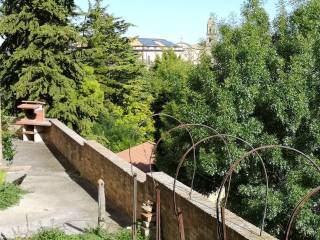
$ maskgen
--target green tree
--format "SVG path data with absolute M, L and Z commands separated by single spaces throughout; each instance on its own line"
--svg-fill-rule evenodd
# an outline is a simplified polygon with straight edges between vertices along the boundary
M 172 115 L 179 117 L 179 111 L 178 106 L 185 102 L 188 96 L 188 88 L 187 81 L 189 73 L 193 67 L 191 63 L 183 60 L 176 55 L 171 49 L 163 51 L 161 59 L 160 56 L 156 58 L 154 66 L 150 70 L 148 78 L 151 85 L 151 91 L 155 99 L 152 105 L 153 112 L 156 113 L 165 112 Z M 161 129 L 163 125 L 158 116 L 156 119 L 156 122 L 157 129 Z M 161 119 L 164 121 L 168 120 L 169 125 L 171 121 L 168 119 Z M 158 137 L 160 132 L 156 132 L 156 137 Z
M 1 91 L 5 93 L 5 104 L 12 113 L 16 105 L 19 101 L 24 99 L 35 100 L 44 100 L 48 105 L 48 116 L 58 118 L 66 123 L 78 131 L 82 131 L 87 127 L 82 125 L 82 122 L 93 121 L 97 116 L 88 106 L 98 109 L 101 107 L 102 98 L 83 100 L 85 97 L 98 90 L 98 83 L 92 83 L 96 80 L 86 76 L 87 72 L 72 57 L 73 48 L 80 39 L 79 35 L 75 28 L 71 26 L 70 19 L 73 13 L 74 5 L 73 1 L 55 0 L 44 1 L 36 0 L 30 0 L 26 1 L 18 0 L 13 1 L 5 0 L 1 0 L 0 35 L 4 40 L 0 50 L 0 58 L 1 64 L 0 69 Z M 90 88 L 90 94 L 88 94 L 88 85 L 96 85 Z M 83 105 L 78 102 L 86 102 L 87 106 Z
M 301 3 L 288 15 L 283 8 L 275 22 L 275 29 L 271 28 L 267 15 L 258 0 L 247 0 L 242 9 L 243 21 L 239 27 L 226 24 L 220 26 L 221 39 L 212 50 L 213 61 L 205 56 L 199 65 L 194 68 L 187 77 L 188 97 L 177 105 L 179 116 L 184 122 L 199 123 L 211 126 L 221 133 L 227 133 L 244 139 L 256 147 L 266 144 L 279 144 L 291 146 L 303 151 L 319 163 L 319 111 L 316 104 L 319 100 L 319 48 L 320 2 L 316 0 Z M 300 157 L 287 151 L 278 150 L 266 151 L 262 154 L 268 171 L 270 190 L 266 226 L 266 230 L 279 237 L 283 236 L 290 213 L 303 195 L 320 184 L 319 174 Z M 231 187 L 228 207 L 258 226 L 263 212 L 264 181 L 261 167 L 255 156 L 243 163 L 234 175 Z M 241 142 L 230 139 L 227 145 L 232 157 L 230 160 L 225 145 L 219 140 L 207 142 L 196 150 L 197 162 L 197 172 L 194 185 L 200 192 L 209 193 L 218 187 L 225 172 L 235 160 L 250 148 Z M 185 150 L 191 146 L 187 133 L 181 131 L 163 143 L 157 156 L 157 166 L 174 175 L 178 161 Z M 309 202 L 298 217 L 293 232 L 293 239 L 316 239 L 320 228 L 319 201 L 315 199 Z M 192 159 L 190 156 L 181 171 L 180 179 L 190 185 L 193 170 Z M 192 128 L 194 139 L 198 140 L 213 133 L 199 128 Z M 168 124 L 164 124 L 164 129 L 168 129 Z
M 124 90 L 124 85 L 142 74 L 143 65 L 138 61 L 138 57 L 131 46 L 129 38 L 123 36 L 131 25 L 123 20 L 115 17 L 107 12 L 107 8 L 102 6 L 102 0 L 95 0 L 93 6 L 90 2 L 88 11 L 83 22 L 80 26 L 80 29 L 84 38 L 82 45 L 82 49 L 79 56 L 82 62 L 94 68 L 98 80 L 104 90 L 106 103 L 110 101 L 115 104 L 122 104 L 125 88 Z
M 153 119 L 150 118 L 152 114 L 151 105 L 154 99 L 149 91 L 150 87 L 145 78 L 142 77 L 137 79 L 129 81 L 128 83 L 123 86 L 125 91 L 122 97 L 123 98 L 123 102 L 121 106 L 110 103 L 106 110 L 101 114 L 99 119 L 93 127 L 93 135 L 89 137 L 97 140 L 114 151 L 118 152 L 149 140 L 153 140 L 154 127 L 153 123 Z
M 169 50 L 164 50 L 161 57 L 157 57 L 154 65 L 152 71 L 151 82 L 153 90 L 158 102 L 154 104 L 157 104 L 160 111 L 167 104 L 172 101 L 178 102 L 186 99 L 187 95 L 185 91 L 187 88 L 187 81 L 188 75 L 192 68 L 193 67 L 191 63 L 183 60 L 176 55 L 170 48 Z
M 79 60 L 83 63 L 90 66 L 94 69 L 94 75 L 101 85 L 104 93 L 104 110 L 99 115 L 99 119 L 94 125 L 91 133 L 87 134 L 87 137 L 97 140 L 113 150 L 114 151 L 120 151 L 134 145 L 148 140 L 152 140 L 154 131 L 153 120 L 148 118 L 152 115 L 151 109 L 151 105 L 153 98 L 150 92 L 150 86 L 147 80 L 147 72 L 139 61 L 138 56 L 134 51 L 130 44 L 130 40 L 123 35 L 131 25 L 123 20 L 115 17 L 107 12 L 107 8 L 102 6 L 102 0 L 96 0 L 93 5 L 90 3 L 89 9 L 85 16 L 84 22 L 79 26 L 83 37 L 83 41 L 76 55 Z M 141 127 L 140 123 L 146 119 L 146 121 Z

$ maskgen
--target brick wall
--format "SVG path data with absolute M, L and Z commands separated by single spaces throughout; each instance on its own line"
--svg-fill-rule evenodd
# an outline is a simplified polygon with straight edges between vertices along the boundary
M 174 240 L 178 239 L 178 229 L 177 220 L 174 213 L 173 196 L 173 178 L 162 172 L 159 172 L 146 174 L 141 171 L 120 158 L 116 154 L 94 141 L 87 141 L 57 120 L 53 119 L 49 121 L 53 124 L 43 136 L 47 144 L 59 151 L 70 164 L 87 180 L 96 185 L 99 178 L 103 179 L 105 183 L 106 196 L 108 200 L 113 202 L 117 207 L 129 216 L 132 216 L 133 173 L 137 173 L 138 191 L 138 206 L 141 206 L 142 202 L 148 199 L 155 200 L 154 185 L 156 181 L 161 191 L 161 206 L 162 236 L 164 240 Z M 177 205 L 182 209 L 185 229 L 186 239 L 191 240 L 210 240 L 217 239 L 216 234 L 217 225 L 216 220 L 215 205 L 202 195 L 194 191 L 190 200 L 189 196 L 190 188 L 179 182 L 178 181 L 176 194 L 177 200 Z M 263 239 L 272 240 L 276 239 L 266 233 L 259 237 L 259 229 L 226 209 L 226 222 L 228 239 L 237 240 L 261 240 Z

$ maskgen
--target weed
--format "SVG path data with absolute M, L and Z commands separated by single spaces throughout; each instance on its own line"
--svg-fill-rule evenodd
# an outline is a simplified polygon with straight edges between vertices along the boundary
M 5 171 L 1 170 L 0 171 L 0 185 L 2 185 L 4 183 L 6 174 Z
M 11 183 L 4 183 L 0 184 L 0 210 L 3 209 L 5 209 L 18 203 L 19 203 L 20 200 L 25 191 L 23 190 L 19 187 Z
M 21 240 L 131 240 L 131 232 L 128 230 L 122 230 L 117 233 L 109 233 L 104 230 L 97 228 L 98 229 L 93 229 L 87 230 L 84 234 L 72 235 L 68 235 L 66 234 L 62 231 L 58 229 L 43 229 L 38 233 L 37 234 L 26 239 L 20 238 L 18 239 Z M 137 237 L 138 240 L 148 240 L 145 238 L 139 233 Z

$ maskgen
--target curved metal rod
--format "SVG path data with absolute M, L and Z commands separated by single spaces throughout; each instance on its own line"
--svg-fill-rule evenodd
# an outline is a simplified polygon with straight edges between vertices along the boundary
M 298 213 L 301 209 L 307 202 L 310 198 L 319 193 L 320 193 L 320 186 L 317 187 L 313 189 L 299 201 L 298 205 L 295 207 L 293 212 L 290 218 L 290 220 L 286 231 L 285 240 L 288 240 L 290 235 L 291 229 L 293 222 L 298 214 Z
M 178 167 L 174 183 L 173 190 L 173 196 L 175 208 L 175 213 L 177 214 L 176 198 L 175 193 L 175 187 L 178 175 L 181 167 L 186 157 L 192 149 L 194 149 L 200 144 L 204 142 L 213 138 L 218 137 L 224 141 L 225 143 L 225 138 L 233 138 L 242 142 L 249 146 L 252 149 L 254 149 L 252 145 L 246 141 L 239 137 L 227 134 L 215 134 L 217 135 L 210 136 L 203 139 L 198 142 L 186 151 L 186 152 L 181 159 Z M 262 222 L 261 226 L 260 235 L 262 235 L 263 230 L 266 216 L 268 201 L 268 190 L 269 188 L 268 177 L 265 165 L 259 153 L 257 153 L 257 155 L 262 165 L 266 184 L 265 203 L 263 214 Z M 216 130 L 212 128 L 202 124 L 185 124 L 189 126 L 194 126 L 207 127 L 212 130 L 216 132 Z M 226 199 L 228 198 L 231 181 L 232 176 L 232 172 L 229 177 L 229 182 L 227 190 Z M 217 220 L 219 223 L 220 219 L 219 218 L 219 214 L 217 214 Z M 227 149 L 229 153 L 229 156 L 231 159 L 231 155 L 228 149 Z M 221 187 L 218 192 L 222 191 Z M 219 233 L 219 228 L 218 231 Z
M 173 189 L 173 195 L 174 209 L 177 217 L 179 212 L 178 209 L 176 202 L 175 192 L 177 179 L 181 168 L 185 160 L 185 157 L 184 159 L 180 159 L 179 163 L 177 167 L 175 176 L 174 180 Z M 216 133 L 220 136 L 220 134 L 213 128 L 209 126 L 202 124 L 182 124 L 184 125 L 179 126 L 183 128 L 194 127 L 203 127 L 208 129 Z M 225 140 L 225 138 L 221 138 L 221 139 L 224 143 L 227 149 L 228 154 L 231 161 L 231 156 L 230 152 L 228 148 L 228 144 Z M 188 153 L 193 149 L 193 152 L 195 152 L 196 147 L 194 143 L 193 143 L 190 149 L 191 149 Z M 191 186 L 191 190 L 192 192 L 192 187 L 194 186 Z M 180 127 L 178 126 L 175 128 L 179 128 Z
M 179 162 L 180 168 L 178 165 L 176 176 L 174 180 L 173 190 L 174 194 L 173 200 L 174 204 L 174 206 L 175 214 L 178 220 L 178 225 L 180 225 L 179 218 L 180 220 L 181 214 L 181 210 L 177 206 L 175 195 L 176 187 L 176 182 L 178 177 L 179 171 L 184 161 L 185 160 L 183 160 Z M 204 127 L 211 130 L 215 132 L 218 132 L 214 129 L 206 125 L 200 124 L 182 124 L 180 125 L 175 127 L 167 131 L 167 133 L 171 133 L 169 132 L 179 129 L 186 129 L 192 126 L 197 126 Z M 191 189 L 189 195 L 189 196 L 191 200 L 191 195 L 193 188 L 193 183 L 195 175 L 196 169 L 196 165 L 194 168 L 191 186 Z M 225 138 L 222 137 L 221 139 L 224 143 L 227 149 L 228 154 L 231 161 L 231 157 L 230 150 L 229 152 L 227 141 L 226 143 Z M 159 139 L 154 149 L 155 152 L 156 150 L 158 145 L 163 139 L 163 137 Z M 194 160 L 195 162 L 195 147 L 193 147 L 193 152 Z M 191 135 L 192 145 L 193 146 L 194 146 L 194 142 Z M 149 164 L 151 165 L 151 157 L 150 160 Z M 230 183 L 231 181 L 231 175 L 230 177 Z M 229 185 L 228 190 L 230 186 L 231 185 Z M 190 149 L 189 153 L 191 151 Z
M 169 134 L 174 131 L 178 130 L 179 129 L 185 129 L 189 126 L 186 126 L 186 124 L 181 124 L 168 130 L 164 133 L 164 135 Z M 163 136 L 157 141 L 152 151 L 152 155 L 156 153 L 158 146 L 165 138 L 165 136 Z M 190 199 L 191 198 L 191 194 L 193 189 L 193 182 L 195 174 L 196 169 L 196 165 L 194 165 L 193 178 L 191 184 L 191 190 L 189 194 Z M 151 157 L 150 155 L 149 161 L 150 171 L 152 175 L 151 166 Z M 193 137 L 190 137 L 191 143 L 192 146 L 194 143 Z M 195 156 L 194 154 L 194 158 L 195 160 Z
M 225 136 L 221 138 L 220 138 L 224 143 L 227 149 L 228 154 L 230 161 L 231 159 L 231 154 L 228 148 L 228 144 L 225 140 L 225 137 L 229 137 L 238 140 L 247 145 L 252 149 L 254 149 L 252 145 L 250 143 L 239 137 L 228 134 L 221 134 L 221 136 Z M 184 126 L 192 126 L 190 127 L 196 126 L 206 128 L 213 131 L 216 134 L 220 134 L 215 129 L 209 126 L 202 124 L 184 124 Z M 268 182 L 267 173 L 264 162 L 263 161 L 259 153 L 258 152 L 256 153 L 262 164 L 266 178 L 266 182 L 267 186 L 266 192 L 268 192 Z M 226 199 L 228 198 L 230 183 L 227 189 Z M 232 174 L 230 177 L 230 181 L 232 176 Z M 268 196 L 268 193 L 265 195 Z M 267 206 L 267 201 L 266 204 Z
M 183 124 L 179 125 L 166 131 L 166 133 L 170 133 L 178 129 L 185 129 L 190 127 L 195 126 L 205 127 L 217 133 L 217 131 L 211 127 L 207 126 L 208 125 L 198 124 Z M 228 154 L 231 161 L 231 157 L 230 150 L 229 152 L 227 141 L 226 143 L 225 138 L 221 138 L 221 139 L 224 143 L 227 149 Z M 154 148 L 154 153 L 156 150 L 158 145 L 164 138 L 165 137 L 161 137 L 156 144 Z M 190 198 L 191 197 L 191 193 L 193 189 L 193 185 L 191 185 L 191 190 L 189 194 Z M 192 141 L 192 146 L 194 145 L 194 141 Z M 174 186 L 173 190 L 175 190 L 175 183 Z M 196 170 L 194 167 L 194 171 Z M 195 148 L 194 149 L 195 151 Z
M 250 151 L 246 153 L 241 157 L 232 165 L 231 166 L 225 175 L 222 182 L 220 186 L 219 192 L 216 205 L 217 216 L 219 216 L 219 202 L 221 195 L 221 189 L 225 184 L 228 178 L 233 172 L 240 163 L 245 159 L 251 155 L 261 150 L 267 149 L 271 149 L 278 148 L 290 150 L 297 153 L 301 155 L 308 160 L 308 161 L 320 174 L 320 166 L 319 166 L 310 158 L 307 155 L 300 151 L 294 148 L 286 146 L 278 145 L 264 145 L 266 146 L 261 146 Z M 226 206 L 226 201 L 224 206 Z

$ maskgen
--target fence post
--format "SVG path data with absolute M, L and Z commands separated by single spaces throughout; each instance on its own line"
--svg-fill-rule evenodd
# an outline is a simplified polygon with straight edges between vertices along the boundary
M 136 237 L 137 231 L 137 213 L 137 175 L 135 172 L 133 175 L 133 207 L 133 218 L 132 235 L 132 239 L 135 240 L 136 240 L 137 236 Z
M 158 186 L 157 185 L 156 192 L 156 240 L 161 240 L 161 199 L 160 190 Z
M 104 228 L 106 227 L 106 216 L 105 195 L 105 184 L 103 180 L 101 179 L 99 179 L 98 182 L 98 223 L 99 227 Z

